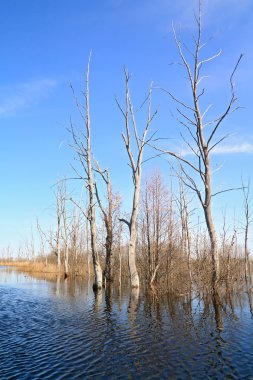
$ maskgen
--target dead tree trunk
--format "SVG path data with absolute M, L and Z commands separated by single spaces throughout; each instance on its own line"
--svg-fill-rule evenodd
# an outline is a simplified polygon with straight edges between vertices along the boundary
M 90 236 L 92 257 L 95 277 L 93 288 L 95 290 L 102 288 L 102 273 L 97 246 L 96 212 L 95 205 L 95 194 L 92 163 L 91 152 L 91 126 L 90 119 L 89 96 L 89 75 L 90 59 L 89 59 L 86 77 L 85 106 L 81 106 L 73 91 L 74 96 L 78 110 L 85 125 L 85 135 L 83 140 L 83 135 L 77 136 L 72 125 L 71 126 L 71 131 L 74 144 L 73 147 L 78 157 L 81 167 L 84 171 L 84 175 L 78 173 L 76 169 L 74 169 L 78 179 L 84 180 L 88 191 L 89 202 L 88 209 L 88 214 L 85 216 L 88 218 L 90 226 Z M 85 113 L 83 113 L 83 108 L 85 109 Z
M 91 159 L 91 136 L 89 103 L 89 64 L 86 77 L 86 151 L 87 173 L 87 179 L 89 198 L 89 209 L 88 213 L 89 217 L 91 238 L 91 247 L 95 277 L 95 281 L 93 286 L 94 290 L 101 289 L 102 287 L 102 270 L 100 264 L 98 251 L 97 246 L 97 237 L 96 220 L 95 199 L 93 177 L 93 173 Z
M 108 283 L 112 282 L 112 266 L 111 262 L 112 256 L 113 232 L 113 213 L 114 209 L 112 189 L 111 182 L 108 169 L 102 171 L 97 162 L 96 163 L 96 171 L 99 173 L 106 185 L 107 199 L 107 209 L 103 206 L 101 200 L 99 196 L 97 185 L 95 183 L 96 196 L 100 209 L 102 213 L 104 223 L 106 231 L 106 238 L 105 247 L 106 251 L 105 266 L 105 279 Z
M 168 192 L 164 185 L 162 177 L 159 171 L 156 171 L 146 182 L 142 195 L 141 204 L 141 210 L 142 210 L 140 219 L 142 227 L 142 242 L 147 263 L 143 262 L 143 268 L 145 268 L 146 276 L 146 281 L 150 284 L 159 282 L 160 274 L 158 269 L 162 267 L 162 262 L 167 251 L 166 247 L 167 243 L 166 239 L 168 234 L 167 227 L 167 222 L 169 215 L 169 205 L 168 207 L 169 199 Z
M 180 163 L 181 173 L 181 178 L 185 185 L 195 192 L 198 197 L 203 209 L 211 247 L 212 271 L 214 282 L 217 283 L 219 276 L 219 265 L 218 244 L 212 211 L 212 201 L 213 197 L 219 194 L 233 189 L 224 190 L 214 193 L 212 191 L 211 152 L 220 143 L 228 136 L 225 136 L 214 141 L 216 134 L 225 118 L 235 109 L 234 106 L 236 99 L 234 88 L 233 78 L 242 56 L 240 56 L 230 77 L 230 81 L 231 97 L 222 115 L 210 121 L 203 122 L 211 106 L 210 104 L 203 113 L 201 112 L 200 101 L 205 92 L 205 88 L 200 89 L 200 85 L 206 76 L 201 75 L 201 70 L 204 64 L 209 62 L 218 57 L 222 51 L 208 58 L 200 58 L 201 49 L 206 45 L 201 42 L 202 30 L 202 19 L 201 0 L 199 0 L 199 13 L 196 19 L 198 28 L 194 43 L 193 51 L 189 48 L 182 44 L 180 39 L 173 28 L 175 41 L 181 61 L 180 64 L 184 67 L 190 87 L 191 95 L 191 102 L 190 104 L 180 99 L 169 91 L 163 89 L 177 105 L 177 109 L 179 116 L 178 121 L 185 129 L 189 136 L 188 138 L 181 134 L 189 154 L 194 158 L 189 160 L 180 154 L 172 151 L 155 147 L 161 154 L 168 154 L 172 157 L 176 158 Z M 190 52 L 193 59 L 192 61 L 188 60 L 186 52 Z M 198 181 L 196 181 L 194 174 L 198 177 Z M 207 129 L 211 131 L 207 134 Z M 197 183 L 200 179 L 201 184 Z
M 57 229 L 56 233 L 55 242 L 56 245 L 55 250 L 57 257 L 58 272 L 60 273 L 61 269 L 61 246 L 62 226 L 62 219 L 63 215 L 62 210 L 62 202 L 61 195 L 62 197 L 61 190 L 61 183 L 59 183 L 57 184 L 56 195 L 56 209 L 57 225 Z
M 244 213 L 245 217 L 244 232 L 244 253 L 245 273 L 245 278 L 247 285 L 250 280 L 251 283 L 251 272 L 249 255 L 250 253 L 248 247 L 248 241 L 249 229 L 250 225 L 252 222 L 250 212 L 250 201 L 249 196 L 250 188 L 250 184 L 249 180 L 246 188 L 244 185 L 242 180 L 242 185 L 244 200 Z
M 190 280 L 191 281 L 192 280 L 191 265 L 191 239 L 189 227 L 191 213 L 188 206 L 191 201 L 188 200 L 185 186 L 180 177 L 179 179 L 179 188 L 180 194 L 178 199 L 177 200 L 178 205 L 180 214 L 181 224 L 181 239 L 182 241 L 181 246 L 183 257 L 187 259 L 187 263 Z
M 136 121 L 135 120 L 135 115 L 129 92 L 129 81 L 130 77 L 128 72 L 124 70 L 125 74 L 126 90 L 126 106 L 124 111 L 116 98 L 117 104 L 124 117 L 126 134 L 122 133 L 123 138 L 128 156 L 132 173 L 134 188 L 132 206 L 130 221 L 126 221 L 125 219 L 120 219 L 128 225 L 130 234 L 128 249 L 128 262 L 131 286 L 133 288 L 139 288 L 139 277 L 136 265 L 136 251 L 137 229 L 137 224 L 140 196 L 142 172 L 143 155 L 144 147 L 149 143 L 151 139 L 145 140 L 151 123 L 157 112 L 156 110 L 151 116 L 151 106 L 152 84 L 150 87 L 148 98 L 148 116 L 145 128 L 141 138 L 139 138 Z M 130 124 L 130 120 L 131 120 L 134 132 L 134 137 L 137 149 L 137 157 L 135 162 L 131 141 Z

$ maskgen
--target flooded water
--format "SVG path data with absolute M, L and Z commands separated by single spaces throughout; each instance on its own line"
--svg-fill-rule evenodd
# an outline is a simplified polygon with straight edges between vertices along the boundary
M 171 294 L 158 301 L 154 295 L 132 293 L 126 289 L 121 292 L 113 288 L 110 294 L 103 292 L 95 297 L 90 285 L 79 281 L 54 281 L 38 280 L 23 274 L 0 268 L 0 379 L 119 379 L 253 379 L 253 321 L 251 311 L 251 295 L 245 292 L 220 295 L 219 303 L 215 297 L 203 293 L 199 294 L 175 296 Z

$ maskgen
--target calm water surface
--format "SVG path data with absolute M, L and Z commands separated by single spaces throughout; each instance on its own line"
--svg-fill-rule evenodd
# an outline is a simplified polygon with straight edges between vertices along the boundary
M 0 379 L 142 379 L 253 379 L 253 323 L 250 306 L 252 301 L 251 295 L 245 292 L 239 294 L 235 292 L 221 296 L 218 304 L 212 296 L 206 294 L 173 296 L 169 295 L 158 301 L 154 295 L 137 294 L 123 289 L 121 295 L 117 289 L 112 289 L 110 294 L 101 293 L 95 296 L 88 284 L 78 281 L 67 282 L 39 280 L 0 267 Z

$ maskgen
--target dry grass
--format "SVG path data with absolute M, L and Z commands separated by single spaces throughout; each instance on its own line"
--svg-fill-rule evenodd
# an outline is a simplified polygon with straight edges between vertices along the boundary
M 59 272 L 57 262 L 52 262 L 51 260 L 46 264 L 45 260 L 18 260 L 9 260 L 0 260 L 0 266 L 5 266 L 12 267 L 16 269 L 27 273 L 39 275 L 40 274 L 44 275 L 45 274 L 60 275 L 64 276 L 64 268 L 62 264 L 61 268 Z M 70 265 L 70 274 L 69 272 L 70 277 L 74 277 L 79 276 L 83 277 L 87 276 L 88 272 L 87 267 L 84 262 L 80 262 L 74 267 Z M 92 273 L 92 265 L 90 268 L 90 273 Z
M 168 269 L 161 267 L 156 279 L 153 284 L 153 288 L 159 293 L 163 293 L 172 291 L 180 296 L 191 293 L 192 288 L 200 290 L 210 289 L 212 285 L 212 264 L 210 258 L 205 257 L 201 259 L 191 261 L 191 268 L 192 280 L 190 278 L 186 259 L 175 256 Z M 42 258 L 35 260 L 1 260 L 0 265 L 7 266 L 26 273 L 31 276 L 42 279 L 54 280 L 60 276 L 64 278 L 64 267 L 59 272 L 56 260 L 48 260 L 47 264 Z M 235 259 L 231 258 L 229 268 L 226 259 L 221 258 L 220 265 L 221 274 L 219 284 L 222 287 L 244 286 L 244 261 L 241 259 Z M 91 264 L 89 272 L 85 260 L 79 260 L 75 263 L 71 263 L 69 276 L 72 278 L 89 278 L 89 273 L 93 278 L 93 269 Z M 145 287 L 150 286 L 146 277 L 147 263 L 143 262 L 138 267 L 142 283 Z M 128 267 L 126 258 L 122 258 L 122 272 L 121 283 L 128 283 Z M 114 285 L 118 286 L 119 280 L 119 269 L 116 261 L 113 268 L 114 280 Z
M 56 264 L 51 264 L 51 263 L 46 265 L 44 262 L 36 261 L 16 261 L 12 260 L 14 261 L 0 261 L 0 265 L 14 267 L 19 270 L 26 272 L 43 273 L 58 273 L 58 269 Z

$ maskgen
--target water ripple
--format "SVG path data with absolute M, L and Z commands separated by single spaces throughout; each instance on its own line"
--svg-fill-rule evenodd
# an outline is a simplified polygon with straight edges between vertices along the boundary
M 120 296 L 115 290 L 109 297 L 102 292 L 96 298 L 88 286 L 83 288 L 83 284 L 49 283 L 32 279 L 19 278 L 16 282 L 12 278 L 9 282 L 7 277 L 2 281 L 0 272 L 0 379 L 30 379 L 168 379 L 182 379 L 187 378 L 204 379 L 248 379 L 253 378 L 253 324 L 246 299 L 241 299 L 238 308 L 235 301 L 234 310 L 230 311 L 223 307 L 221 316 L 215 314 L 215 308 L 211 305 L 193 304 L 190 299 L 165 298 L 159 303 L 144 295 L 136 299 L 126 292 Z

